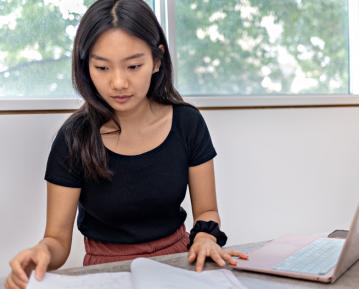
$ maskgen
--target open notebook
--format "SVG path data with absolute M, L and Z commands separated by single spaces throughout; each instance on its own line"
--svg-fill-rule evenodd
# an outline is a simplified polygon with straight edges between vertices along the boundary
M 100 273 L 76 276 L 60 275 L 52 273 L 47 273 L 42 281 L 37 281 L 32 273 L 27 288 L 28 289 L 105 289 L 176 289 L 247 289 L 238 280 L 231 271 L 224 269 L 206 271 L 199 273 L 178 268 L 151 260 L 146 258 L 137 258 L 131 264 L 131 272 Z

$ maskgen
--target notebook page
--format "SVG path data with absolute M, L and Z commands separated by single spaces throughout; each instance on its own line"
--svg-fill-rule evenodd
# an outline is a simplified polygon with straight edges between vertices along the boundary
M 53 274 L 54 273 L 46 273 L 44 279 L 41 281 L 37 281 L 33 273 L 30 278 L 28 285 L 26 289 L 105 289 L 133 289 L 131 276 L 131 272 L 116 272 L 114 273 L 99 273 L 73 276 Z
M 230 270 L 222 269 L 206 271 L 200 273 L 178 268 L 151 260 L 144 258 L 137 258 L 131 264 L 131 269 L 134 289 L 199 289 L 197 288 L 206 289 L 244 289 L 247 287 L 244 287 Z

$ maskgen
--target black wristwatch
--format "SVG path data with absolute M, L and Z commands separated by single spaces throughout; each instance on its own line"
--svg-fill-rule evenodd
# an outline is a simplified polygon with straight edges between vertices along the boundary
M 189 239 L 190 241 L 188 245 L 188 249 L 191 247 L 194 241 L 195 236 L 200 232 L 204 232 L 213 235 L 216 239 L 217 244 L 222 247 L 226 244 L 228 238 L 227 238 L 226 234 L 219 229 L 219 224 L 213 221 L 201 221 L 201 220 L 196 222 L 194 226 L 191 230 L 190 232 Z

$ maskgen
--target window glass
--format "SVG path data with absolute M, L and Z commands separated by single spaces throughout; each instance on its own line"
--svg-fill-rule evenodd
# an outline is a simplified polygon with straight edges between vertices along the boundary
M 71 82 L 71 55 L 72 45 L 77 26 L 81 17 L 86 10 L 94 1 L 90 0 L 0 0 L 0 98 L 12 99 L 51 98 L 68 98 L 75 97 Z M 152 6 L 152 0 L 145 1 Z
M 349 92 L 348 57 L 348 16 L 347 1 L 343 0 L 232 0 L 220 1 L 198 0 L 176 0 L 176 45 L 177 85 L 180 92 L 185 95 L 250 95 L 293 94 L 345 94 Z

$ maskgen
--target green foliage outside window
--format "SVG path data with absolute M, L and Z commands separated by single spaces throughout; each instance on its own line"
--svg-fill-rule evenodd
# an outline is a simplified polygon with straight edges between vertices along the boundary
M 233 94 L 254 95 L 305 93 L 327 94 L 336 93 L 348 93 L 348 20 L 347 1 L 343 0 L 231 0 L 221 1 L 199 0 L 176 0 L 176 24 L 177 80 L 181 93 L 193 95 L 224 95 Z

